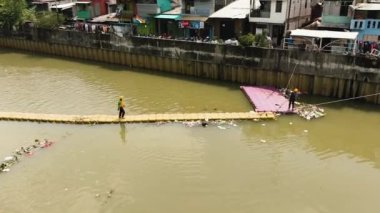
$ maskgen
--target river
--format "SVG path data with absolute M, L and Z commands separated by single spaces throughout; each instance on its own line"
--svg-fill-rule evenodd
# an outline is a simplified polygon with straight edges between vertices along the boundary
M 4 158 L 20 147 L 32 144 L 34 140 L 47 138 L 55 141 L 53 146 L 36 151 L 32 156 L 25 156 L 7 172 L 0 173 L 0 212 L 137 212 L 141 213 L 162 212 L 203 213 L 259 212 L 304 213 L 325 212 L 338 213 L 377 212 L 380 208 L 380 122 L 380 107 L 359 102 L 347 102 L 325 106 L 327 116 L 319 120 L 307 121 L 295 116 L 281 116 L 277 121 L 247 121 L 212 124 L 205 128 L 198 126 L 190 127 L 181 123 L 147 124 L 77 125 L 0 121 L 0 157 Z M 251 110 L 250 104 L 239 89 L 239 85 L 152 72 L 132 70 L 123 67 L 8 50 L 0 50 L 0 111 L 71 114 L 117 114 L 116 105 L 118 96 L 122 95 L 127 99 L 126 114 L 177 112 L 234 112 Z M 301 97 L 305 101 L 316 102 L 328 100 L 315 97 Z

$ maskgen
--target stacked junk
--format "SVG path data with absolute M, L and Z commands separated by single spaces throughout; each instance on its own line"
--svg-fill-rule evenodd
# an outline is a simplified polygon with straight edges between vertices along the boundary
M 325 112 L 323 108 L 318 107 L 317 105 L 295 102 L 295 106 L 296 104 L 297 106 L 294 112 L 301 117 L 306 119 L 307 120 L 315 119 L 320 118 L 325 116 Z M 285 97 L 289 99 L 290 90 L 283 88 L 285 89 L 280 89 L 280 91 Z

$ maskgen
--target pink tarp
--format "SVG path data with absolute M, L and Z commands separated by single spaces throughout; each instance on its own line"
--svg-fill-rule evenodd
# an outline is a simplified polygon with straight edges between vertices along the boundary
M 288 99 L 285 98 L 277 89 L 270 87 L 260 87 L 244 86 L 240 86 L 241 89 L 249 99 L 250 103 L 255 106 L 255 111 L 260 112 L 271 112 L 286 113 L 290 113 L 293 112 L 288 110 Z

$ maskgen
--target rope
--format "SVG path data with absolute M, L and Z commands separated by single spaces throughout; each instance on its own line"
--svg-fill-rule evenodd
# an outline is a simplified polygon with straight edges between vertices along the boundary
M 334 103 L 346 101 L 351 100 L 363 98 L 373 96 L 380 95 L 380 92 L 378 93 L 367 95 L 361 96 L 350 98 L 338 100 L 334 101 L 324 102 L 316 104 L 312 104 L 316 106 L 329 104 Z
M 296 68 L 299 63 L 300 62 L 296 63 L 296 64 L 292 72 L 287 84 L 285 88 L 288 89 L 288 87 L 292 78 Z
M 294 73 L 296 68 L 299 63 L 300 62 L 296 63 L 296 64 L 292 72 L 287 84 L 285 88 L 287 92 L 287 90 L 289 85 Z M 277 91 L 275 89 L 273 92 L 269 94 L 266 98 L 267 99 L 271 96 Z M 281 107 L 283 104 L 280 106 Z

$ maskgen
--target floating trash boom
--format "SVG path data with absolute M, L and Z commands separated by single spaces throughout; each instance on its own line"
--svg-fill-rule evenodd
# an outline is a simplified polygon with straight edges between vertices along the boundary
M 153 114 L 131 115 L 126 115 L 124 119 L 120 119 L 115 115 L 71 115 L 49 114 L 22 113 L 14 112 L 0 112 L 0 120 L 11 121 L 21 121 L 40 122 L 61 123 L 84 124 L 97 124 L 120 123 L 137 123 L 160 122 L 181 121 L 204 120 L 242 120 L 265 119 L 275 119 L 276 115 L 271 112 L 256 112 L 253 111 L 249 112 L 236 112 L 214 113 L 207 113 L 165 114 Z

